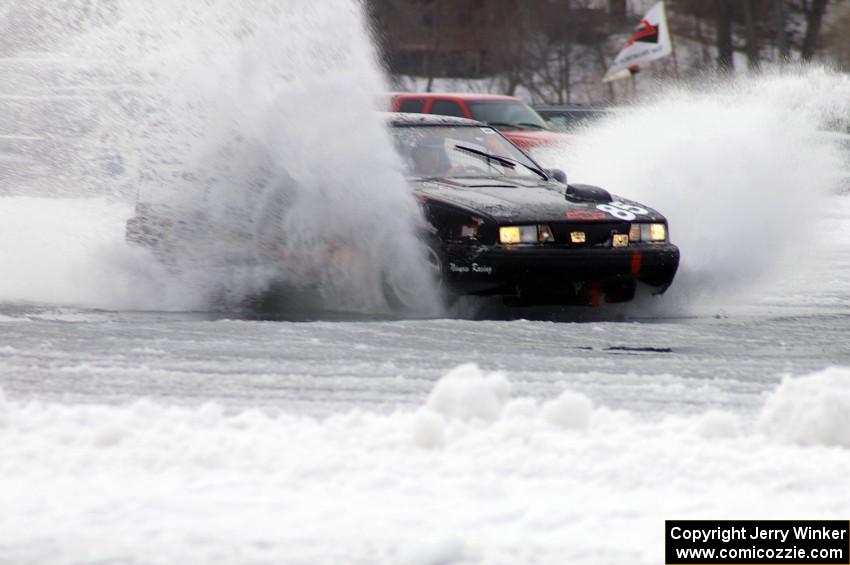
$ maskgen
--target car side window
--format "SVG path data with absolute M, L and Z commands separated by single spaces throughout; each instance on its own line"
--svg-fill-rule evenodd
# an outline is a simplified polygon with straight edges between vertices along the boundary
M 566 131 L 570 128 L 568 124 L 569 120 L 568 116 L 561 115 L 557 115 L 545 116 L 544 115 L 544 119 L 551 128 L 560 131 Z
M 423 113 L 425 104 L 425 99 L 408 98 L 400 100 L 398 112 L 407 113 Z
M 461 117 L 465 117 L 463 110 L 457 102 L 446 100 L 435 100 L 432 105 L 429 113 L 450 116 Z

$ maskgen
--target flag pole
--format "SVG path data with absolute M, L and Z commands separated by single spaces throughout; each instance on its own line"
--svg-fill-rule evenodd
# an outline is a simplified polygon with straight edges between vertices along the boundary
M 677 57 L 675 36 L 670 25 L 666 9 L 666 4 L 663 4 L 664 8 L 664 18 L 667 25 L 667 29 L 670 39 L 671 50 L 671 54 L 673 62 L 674 71 L 674 75 L 677 80 L 680 80 L 680 76 L 678 62 Z

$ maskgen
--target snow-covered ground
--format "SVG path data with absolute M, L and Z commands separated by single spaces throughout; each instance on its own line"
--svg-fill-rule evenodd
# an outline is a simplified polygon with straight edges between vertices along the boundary
M 850 499 L 846 476 L 850 458 L 850 353 L 847 349 L 847 315 L 669 323 L 416 322 L 278 323 L 172 320 L 64 310 L 11 313 L 1 322 L 0 377 L 8 390 L 0 402 L 0 562 L 17 563 L 342 563 L 658 563 L 662 550 L 662 520 L 670 518 L 845 518 Z M 664 352 L 611 350 L 623 346 L 656 346 Z M 810 336 L 816 326 L 827 328 L 818 340 Z M 817 372 L 813 366 L 843 364 Z

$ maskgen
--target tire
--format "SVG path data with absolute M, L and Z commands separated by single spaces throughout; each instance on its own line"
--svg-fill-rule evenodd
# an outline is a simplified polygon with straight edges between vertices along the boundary
M 382 289 L 385 300 L 393 313 L 400 314 L 407 314 L 420 313 L 435 307 L 442 308 L 449 302 L 450 294 L 446 289 L 445 280 L 445 259 L 439 240 L 430 237 L 428 240 L 420 242 L 421 249 L 428 272 L 428 280 L 424 281 L 414 279 L 404 273 L 384 272 L 382 278 Z M 427 304 L 424 300 L 436 288 L 438 304 Z

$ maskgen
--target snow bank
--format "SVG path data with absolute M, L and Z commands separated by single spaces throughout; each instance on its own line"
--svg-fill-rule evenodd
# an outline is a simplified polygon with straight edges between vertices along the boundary
M 475 364 L 466 364 L 456 368 L 443 377 L 434 388 L 427 401 L 426 407 L 443 416 L 468 420 L 478 419 L 491 422 L 498 419 L 511 391 L 510 384 L 505 376 L 500 373 L 485 374 Z
M 850 370 L 845 368 L 831 368 L 821 372 L 801 378 L 786 377 L 776 391 L 768 398 L 760 415 L 758 425 L 760 430 L 769 437 L 778 441 L 806 445 L 820 445 L 850 447 Z
M 740 418 L 722 412 L 658 420 L 593 406 L 588 398 L 569 392 L 549 401 L 511 397 L 508 377 L 464 364 L 445 375 L 419 411 L 382 415 L 356 411 L 323 419 L 248 411 L 230 414 L 214 403 L 194 408 L 163 405 L 144 400 L 123 406 L 87 406 L 20 402 L 0 396 L 0 555 L 0 562 L 68 563 L 86 561 L 182 563 L 234 562 L 373 563 L 657 563 L 662 555 L 661 523 L 667 518 L 792 518 L 804 515 L 843 518 L 850 501 L 844 469 L 850 464 L 850 450 L 803 447 L 766 434 L 749 433 Z M 784 383 L 767 403 L 759 426 L 762 431 L 778 429 L 777 418 L 807 414 L 803 427 L 846 430 L 846 370 L 836 370 Z M 837 395 L 844 399 L 831 405 L 827 398 Z
M 590 399 L 583 395 L 569 391 L 564 391 L 559 397 L 554 400 L 545 403 L 542 409 L 542 417 L 548 422 L 554 425 L 562 427 L 566 429 L 586 429 L 590 424 L 591 417 L 593 412 L 593 405 Z
M 423 447 L 438 447 L 444 445 L 452 433 L 446 428 L 454 423 L 461 424 L 484 425 L 499 422 L 509 432 L 519 420 L 525 427 L 527 420 L 538 418 L 543 422 L 566 429 L 587 429 L 594 409 L 591 400 L 583 395 L 565 390 L 559 397 L 540 406 L 532 399 L 523 398 L 511 400 L 511 384 L 502 372 L 485 373 L 476 364 L 464 364 L 447 373 L 433 388 L 423 409 L 419 410 L 413 423 L 413 442 Z
M 738 436 L 741 432 L 741 423 L 739 417 L 729 413 L 713 410 L 703 414 L 696 419 L 696 429 L 699 436 L 706 439 L 713 439 L 730 438 Z

